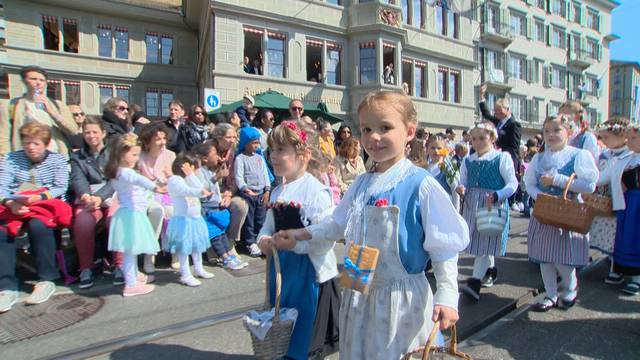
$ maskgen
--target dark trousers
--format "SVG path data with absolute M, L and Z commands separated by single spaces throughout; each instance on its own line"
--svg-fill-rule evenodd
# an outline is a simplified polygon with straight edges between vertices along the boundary
M 222 233 L 221 235 L 211 238 L 210 241 L 213 250 L 216 254 L 218 257 L 222 257 L 224 253 L 225 254 L 230 251 L 230 246 L 229 241 L 225 233 Z
M 247 202 L 248 208 L 247 216 L 241 232 L 241 239 L 247 246 L 256 243 L 258 233 L 264 223 L 266 216 L 266 208 L 263 206 L 262 201 L 263 194 L 262 192 L 256 196 L 249 196 L 243 193 L 241 195 L 243 199 Z
M 59 274 L 57 269 L 55 260 L 56 242 L 54 233 L 54 229 L 49 229 L 39 220 L 33 219 L 23 223 L 27 230 L 31 246 L 32 253 L 35 255 L 37 271 L 39 278 L 44 281 L 50 281 L 59 278 Z M 9 237 L 5 230 L 0 230 L 0 291 L 5 290 L 18 290 L 18 280 L 15 274 L 16 270 L 16 248 L 15 239 Z

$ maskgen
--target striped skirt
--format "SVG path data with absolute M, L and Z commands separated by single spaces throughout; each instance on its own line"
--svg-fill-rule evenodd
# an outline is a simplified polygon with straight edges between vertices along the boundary
M 553 226 L 542 224 L 534 217 L 531 217 L 528 228 L 528 255 L 531 261 L 538 263 L 550 263 L 574 266 L 583 266 L 588 263 L 589 255 L 589 248 L 588 235 L 583 235 L 578 233 L 567 231 Z
M 481 235 L 476 228 L 476 215 L 478 208 L 485 206 L 486 195 L 494 192 L 493 190 L 474 188 L 469 188 L 465 194 L 464 198 L 462 214 L 469 227 L 469 232 L 471 241 L 465 251 L 470 254 L 477 256 L 491 255 L 494 256 L 504 256 L 506 252 L 506 244 L 508 239 L 508 235 L 510 220 L 509 210 L 507 201 L 503 201 L 500 205 L 505 211 L 507 215 L 507 221 L 504 229 L 501 235 L 495 236 L 491 236 Z

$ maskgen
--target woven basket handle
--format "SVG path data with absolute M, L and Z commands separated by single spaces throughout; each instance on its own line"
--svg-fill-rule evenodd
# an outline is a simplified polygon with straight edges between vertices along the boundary
M 576 175 L 575 173 L 572 173 L 568 180 L 563 193 L 563 199 L 567 201 L 567 197 L 569 189 L 570 186 L 575 179 Z
M 438 332 L 440 321 L 435 321 L 434 325 L 430 335 L 424 348 L 422 360 L 429 360 L 429 350 L 434 344 L 437 332 Z M 451 332 L 449 348 L 449 354 L 457 354 L 457 329 L 455 324 L 451 326 Z
M 275 311 L 274 318 L 273 322 L 279 322 L 280 303 L 281 293 L 281 286 L 282 281 L 281 276 L 281 272 L 279 258 L 277 249 L 274 247 L 272 247 L 274 265 L 275 269 L 275 278 L 276 282 L 275 295 L 275 305 L 274 303 Z

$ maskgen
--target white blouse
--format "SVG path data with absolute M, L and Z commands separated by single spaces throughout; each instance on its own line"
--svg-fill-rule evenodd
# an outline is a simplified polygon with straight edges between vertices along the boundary
M 625 170 L 640 166 L 640 153 L 626 152 L 626 153 L 611 160 L 610 165 L 606 167 L 606 169 L 601 172 L 597 184 L 599 185 L 610 184 L 610 190 L 611 188 L 613 210 L 626 210 L 626 203 L 624 199 L 624 194 L 622 186 L 622 175 Z
M 111 183 L 117 194 L 120 208 L 127 208 L 136 211 L 142 211 L 146 212 L 149 206 L 149 201 L 152 194 L 149 192 L 154 190 L 157 185 L 147 178 L 139 174 L 131 168 L 119 168 L 117 178 L 110 180 Z
M 532 198 L 536 199 L 541 190 L 538 183 L 540 177 L 544 175 L 553 175 L 553 186 L 564 189 L 568 181 L 569 176 L 558 174 L 557 170 L 563 167 L 575 157 L 574 170 L 576 177 L 570 186 L 569 190 L 576 193 L 593 193 L 599 173 L 597 166 L 593 157 L 589 151 L 580 149 L 570 146 L 566 146 L 561 150 L 554 152 L 548 149 L 545 152 L 536 154 L 533 158 L 524 176 L 525 184 L 527 191 Z
M 468 157 L 462 160 L 462 163 L 460 171 L 460 184 L 468 188 L 467 177 L 466 159 L 470 161 L 491 161 L 500 155 L 499 172 L 505 183 L 504 187 L 496 192 L 498 195 L 498 201 L 500 202 L 508 198 L 514 194 L 518 187 L 518 182 L 515 173 L 515 169 L 513 161 L 509 153 L 500 151 L 495 149 L 492 149 L 480 157 L 477 152 L 468 156 Z
M 201 206 L 199 198 L 202 194 L 204 189 L 203 185 L 195 174 L 191 174 L 185 178 L 175 175 L 171 176 L 168 180 L 168 191 L 174 209 L 173 216 L 180 217 L 201 217 Z
M 306 173 L 301 177 L 291 182 L 277 186 L 270 195 L 270 203 L 281 202 L 288 203 L 292 201 L 302 204 L 301 216 L 313 224 L 319 223 L 325 218 L 331 215 L 333 208 L 333 203 L 331 191 L 310 174 Z M 330 241 L 321 241 L 317 239 L 306 241 L 298 241 L 292 251 L 298 254 L 308 254 L 316 272 L 318 282 L 322 283 L 338 276 L 336 255 L 333 250 L 336 238 Z M 272 236 L 275 232 L 275 224 L 272 210 L 268 210 L 264 224 L 258 235 L 258 243 L 264 236 Z

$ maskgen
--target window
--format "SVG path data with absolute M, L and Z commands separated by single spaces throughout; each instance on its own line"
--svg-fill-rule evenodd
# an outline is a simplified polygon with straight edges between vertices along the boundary
M 327 3 L 335 5 L 341 5 L 341 0 L 326 0 Z
M 81 103 L 80 86 L 80 81 L 64 81 L 65 92 L 66 100 L 66 105 L 78 105 Z
M 621 83 L 620 73 L 616 73 L 614 79 L 614 84 L 616 84 L 616 85 Z
M 440 7 L 436 7 L 436 32 L 441 35 L 446 36 L 457 39 L 459 37 L 458 30 L 458 14 L 443 7 L 439 6 Z
M 403 24 L 407 25 L 410 24 L 409 13 L 409 1 L 407 0 L 402 0 L 400 3 L 401 8 L 402 12 L 402 20 Z
M 263 48 L 262 44 L 263 36 L 263 30 L 244 27 L 243 32 L 244 30 L 244 72 L 250 74 L 259 75 L 263 75 Z
M 566 17 L 566 10 L 565 1 L 563 0 L 551 0 L 551 13 L 562 17 Z
M 586 50 L 587 56 L 591 57 L 593 59 L 598 59 L 598 56 L 599 46 L 597 41 L 591 39 L 587 39 L 586 44 Z
M 597 77 L 589 75 L 586 80 L 587 92 L 591 94 L 592 95 L 597 96 L 598 94 L 599 86 L 599 82 L 597 78 Z
M 426 97 L 425 80 L 426 68 L 426 64 L 416 62 L 414 75 L 415 81 L 415 97 Z
M 412 22 L 413 26 L 418 27 L 420 27 L 419 28 L 423 26 L 423 20 L 422 16 L 423 10 L 423 1 L 421 0 L 413 0 L 412 7 Z
M 532 81 L 535 83 L 541 83 L 541 69 L 542 69 L 544 65 L 544 61 L 543 60 L 535 59 L 533 62 L 532 77 Z
M 68 19 L 64 18 L 63 21 L 63 28 L 64 50 L 65 52 L 78 53 L 79 43 L 79 35 L 77 23 L 77 20 L 73 19 Z
M 587 11 L 587 27 L 594 30 L 599 31 L 599 15 L 597 12 L 591 11 Z
M 112 98 L 114 93 L 113 90 L 113 85 L 111 84 L 104 84 L 100 83 L 99 85 L 100 105 L 101 109 L 107 101 L 111 98 Z
M 573 18 L 572 20 L 576 23 L 581 23 L 582 15 L 582 8 L 580 4 L 575 2 L 572 4 L 573 10 Z
M 552 46 L 555 47 L 565 49 L 566 47 L 566 38 L 565 31 L 562 29 L 558 28 L 554 26 L 552 32 Z
M 541 9 L 546 9 L 546 1 L 548 0 L 536 0 L 536 6 Z
M 43 43 L 44 49 L 58 51 L 60 42 L 60 35 L 58 21 L 57 17 L 47 16 L 43 16 L 43 28 L 42 26 L 44 45 Z
M 510 22 L 511 32 L 515 35 L 525 36 L 526 34 L 526 19 L 524 15 L 520 13 L 512 11 L 510 15 Z
M 130 102 L 129 93 L 129 86 L 123 85 L 117 85 L 115 86 L 116 90 L 116 96 L 124 99 L 128 102 Z
M 616 89 L 614 92 L 614 97 L 612 97 L 616 100 L 620 99 L 621 97 L 621 93 L 620 89 Z
M 173 64 L 173 36 L 164 34 L 160 36 L 158 33 L 147 33 L 145 37 L 146 49 L 147 49 L 146 60 L 147 63 L 162 64 Z
M 535 23 L 535 31 L 534 38 L 536 41 L 543 42 L 545 41 L 545 28 L 544 21 L 536 20 Z
M 360 44 L 360 68 L 359 72 L 360 84 L 368 84 L 376 82 L 376 51 L 374 42 L 369 43 L 364 43 Z
M 395 45 L 388 43 L 383 43 L 383 63 L 384 67 L 382 76 L 384 84 L 391 85 L 400 85 L 397 82 L 395 58 Z
M 47 97 L 57 100 L 62 100 L 62 96 L 61 81 L 59 80 L 47 80 Z
M 510 109 L 515 119 L 526 119 L 526 98 L 523 96 L 511 95 L 509 103 L 510 105 Z
M 112 32 L 110 27 L 104 26 L 99 26 L 98 31 L 98 55 L 102 57 L 112 57 Z
M 274 77 L 284 78 L 285 76 L 284 70 L 285 66 L 285 35 L 276 33 L 268 33 L 267 52 L 267 63 L 268 75 Z
M 326 83 L 333 85 L 342 85 L 341 76 L 341 47 L 336 44 L 331 44 L 327 43 L 327 60 L 328 58 L 327 70 Z
M 402 58 L 402 79 L 403 83 L 402 86 L 404 92 L 406 86 L 407 94 L 413 96 L 416 94 L 413 88 L 414 80 L 412 77 L 412 69 L 414 61 L 410 59 Z
M 323 42 L 318 40 L 306 39 L 306 61 L 307 81 L 317 82 L 322 82 L 322 50 Z
M 522 56 L 510 54 L 510 71 L 509 75 L 513 78 L 522 80 L 526 80 L 526 71 L 525 58 Z
M 9 83 L 8 72 L 4 69 L 0 69 L 0 99 L 8 99 L 10 98 L 9 93 Z
M 551 85 L 556 88 L 565 89 L 566 85 L 565 83 L 566 79 L 566 71 L 564 68 L 557 66 L 552 66 L 551 77 Z
M 121 59 L 128 59 L 129 51 L 129 36 L 128 29 L 124 28 L 116 27 L 115 32 L 115 40 L 116 54 L 116 58 Z
M 159 94 L 158 89 L 147 89 L 145 95 L 146 114 L 150 117 L 157 118 L 159 114 Z
M 439 100 L 460 103 L 460 71 L 443 67 L 438 68 L 438 88 Z
M 173 102 L 174 95 L 173 97 L 173 92 L 170 90 L 163 89 L 160 96 L 161 104 L 160 102 L 161 115 L 164 119 L 165 118 L 169 116 L 169 104 L 172 100 Z

